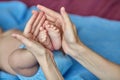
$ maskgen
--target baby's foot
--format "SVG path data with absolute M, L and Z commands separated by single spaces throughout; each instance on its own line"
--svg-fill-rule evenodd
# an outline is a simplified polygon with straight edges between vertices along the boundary
M 46 25 L 45 27 L 48 32 L 49 35 L 52 43 L 55 50 L 57 50 L 61 48 L 61 37 L 60 30 L 56 27 L 53 25 Z
M 38 35 L 38 41 L 41 43 L 47 48 L 51 50 L 53 50 L 53 47 L 49 37 L 46 30 L 42 27 L 40 27 L 40 31 Z

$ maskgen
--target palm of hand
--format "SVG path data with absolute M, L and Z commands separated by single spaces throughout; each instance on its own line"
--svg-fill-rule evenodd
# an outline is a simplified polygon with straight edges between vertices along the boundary
M 66 54 L 67 52 L 69 55 L 69 52 L 72 48 L 74 45 L 75 44 L 77 44 L 79 40 L 80 39 L 77 39 L 76 33 L 77 35 L 76 31 L 77 30 L 73 28 L 76 27 L 72 24 L 69 24 L 64 26 L 70 26 L 72 29 L 67 30 L 69 29 L 64 29 L 64 32 L 62 42 L 62 46 Z

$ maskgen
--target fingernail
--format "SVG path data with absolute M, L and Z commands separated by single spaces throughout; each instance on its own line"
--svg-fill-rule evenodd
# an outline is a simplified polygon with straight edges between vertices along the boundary
M 65 8 L 63 7 L 62 6 L 60 10 L 61 14 L 64 14 L 65 12 Z
M 36 10 L 32 10 L 32 14 L 36 15 L 37 13 L 38 15 L 38 11 Z
M 36 6 L 39 7 L 39 4 Z
M 60 8 L 62 9 L 60 10 L 65 11 L 65 8 L 63 7 Z
M 38 4 L 37 7 L 38 8 L 42 7 Z

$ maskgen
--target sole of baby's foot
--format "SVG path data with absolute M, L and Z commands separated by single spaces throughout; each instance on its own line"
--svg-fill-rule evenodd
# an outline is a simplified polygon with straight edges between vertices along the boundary
M 46 30 L 41 27 L 40 30 L 39 34 L 38 35 L 38 41 L 41 43 L 47 48 L 51 50 L 53 50 L 53 47 L 49 37 Z
M 61 47 L 61 37 L 60 30 L 56 27 L 53 25 L 46 25 L 45 27 L 48 32 L 48 34 L 50 37 L 52 43 L 55 50 L 59 50 Z

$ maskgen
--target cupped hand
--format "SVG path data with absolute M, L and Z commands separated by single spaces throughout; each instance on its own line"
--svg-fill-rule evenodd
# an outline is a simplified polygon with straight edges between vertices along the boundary
M 34 39 L 36 39 L 39 32 L 40 28 L 43 24 L 45 20 L 45 17 L 44 12 L 40 11 L 37 11 L 33 10 L 32 12 L 32 16 L 31 17 L 27 23 L 24 30 L 24 35 L 29 38 Z
M 18 40 L 23 43 L 26 47 L 26 49 L 32 53 L 36 58 L 37 60 L 41 61 L 42 64 L 43 60 L 44 59 L 45 59 L 48 54 L 52 57 L 53 57 L 53 56 L 52 52 L 44 47 L 44 46 L 37 42 L 31 39 L 29 39 L 23 35 L 19 34 L 12 34 L 12 37 L 16 38 Z
M 58 13 L 41 5 L 36 6 L 39 7 L 37 8 L 41 10 L 41 11 L 45 12 L 45 14 L 47 18 L 47 20 L 51 22 L 57 26 L 61 27 L 62 31 L 63 31 L 62 38 L 62 47 L 65 53 L 70 54 L 71 52 L 71 50 L 76 49 L 74 48 L 80 44 L 81 46 L 82 44 L 79 39 L 77 33 L 75 25 L 72 23 L 67 13 L 68 12 L 66 12 L 64 7 L 61 8 L 60 13 Z
M 76 50 L 76 47 L 81 46 L 83 45 L 78 36 L 77 32 L 76 27 L 71 21 L 69 17 L 69 16 L 65 10 L 65 9 L 63 6 L 60 11 L 62 17 L 62 21 L 63 25 L 62 23 L 63 35 L 62 46 L 65 52 L 69 54 L 72 52 L 70 51 Z

